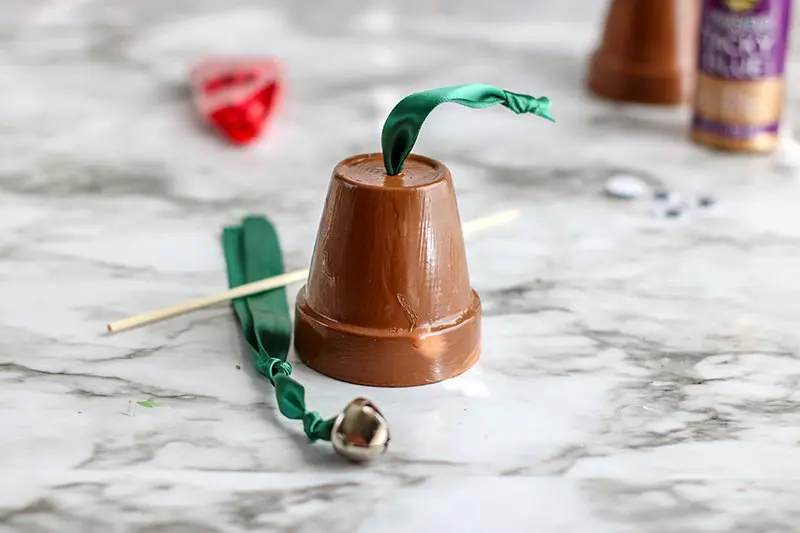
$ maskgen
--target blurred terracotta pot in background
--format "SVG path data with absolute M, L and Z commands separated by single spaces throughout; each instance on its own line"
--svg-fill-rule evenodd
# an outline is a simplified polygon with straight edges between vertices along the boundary
M 592 57 L 589 70 L 588 83 L 590 90 L 602 99 L 648 104 L 675 105 L 689 102 L 693 95 L 696 73 L 697 53 L 701 7 L 701 0 L 611 0 L 600 45 Z

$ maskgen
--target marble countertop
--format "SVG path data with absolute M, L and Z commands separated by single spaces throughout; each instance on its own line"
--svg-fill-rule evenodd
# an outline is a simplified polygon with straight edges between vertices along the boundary
M 797 151 L 791 140 L 770 157 L 717 154 L 686 141 L 687 111 L 614 106 L 586 97 L 583 81 L 587 57 L 596 41 L 605 2 L 590 0 L 480 2 L 476 0 L 284 1 L 228 0 L 6 0 L 0 27 L 0 532 L 63 533 L 373 532 L 502 533 L 779 533 L 800 531 L 800 275 L 800 189 Z M 310 407 L 330 417 L 357 395 L 367 395 L 383 409 L 393 428 L 393 445 L 383 460 L 362 469 L 342 463 L 326 443 L 308 444 L 298 426 L 277 416 L 269 386 L 249 368 L 230 308 L 221 306 L 118 335 L 104 335 L 105 322 L 225 288 L 219 230 L 247 213 L 267 213 L 279 226 L 289 269 L 307 266 L 332 166 L 347 155 L 378 150 L 380 125 L 393 104 L 410 91 L 478 81 L 552 98 L 557 124 L 519 118 L 501 109 L 478 111 L 442 106 L 426 124 L 416 150 L 445 162 L 453 172 L 464 220 L 514 206 L 523 210 L 521 221 L 469 241 L 470 272 L 485 308 L 483 357 L 475 369 L 449 382 L 413 389 L 370 389 L 334 382 L 297 363 L 294 375 L 307 386 Z M 269 138 L 248 149 L 234 149 L 198 125 L 186 97 L 187 68 L 211 53 L 270 54 L 285 61 L 289 96 Z M 606 179 L 622 171 L 686 196 L 711 193 L 719 199 L 718 208 L 669 221 L 653 215 L 650 201 L 614 201 L 601 194 Z M 156 397 L 156 409 L 135 404 Z M 790 112 L 800 97 L 791 91 Z

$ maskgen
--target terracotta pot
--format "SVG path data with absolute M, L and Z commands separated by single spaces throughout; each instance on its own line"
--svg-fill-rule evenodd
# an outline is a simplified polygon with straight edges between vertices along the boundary
M 589 89 L 600 97 L 611 100 L 649 104 L 675 105 L 687 102 L 692 98 L 696 76 L 697 52 L 701 6 L 700 0 L 612 0 L 607 14 L 606 23 L 601 43 L 591 60 L 588 81 Z
M 386 176 L 381 154 L 353 156 L 339 163 L 334 170 L 315 245 L 308 282 L 298 293 L 295 320 L 295 347 L 300 360 L 321 373 L 343 381 L 365 385 L 390 387 L 429 384 L 459 375 L 471 367 L 479 358 L 481 308 L 479 296 L 470 287 L 463 235 L 450 171 L 440 162 L 417 155 L 409 156 L 400 175 Z

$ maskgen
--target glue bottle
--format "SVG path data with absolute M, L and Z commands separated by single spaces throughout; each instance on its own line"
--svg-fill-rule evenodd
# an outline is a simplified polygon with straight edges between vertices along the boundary
M 702 6 L 697 85 L 694 100 L 691 136 L 694 141 L 717 148 L 745 152 L 767 152 L 776 147 L 785 97 L 784 75 L 790 28 L 791 0 L 702 0 Z

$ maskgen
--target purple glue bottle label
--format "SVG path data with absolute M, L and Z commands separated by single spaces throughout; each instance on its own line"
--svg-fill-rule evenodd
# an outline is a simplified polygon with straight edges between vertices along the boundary
M 784 99 L 784 78 L 790 22 L 791 0 L 703 0 L 698 63 L 698 77 L 692 124 L 692 137 L 699 142 L 726 149 L 750 151 L 763 151 L 771 149 L 776 144 Z

